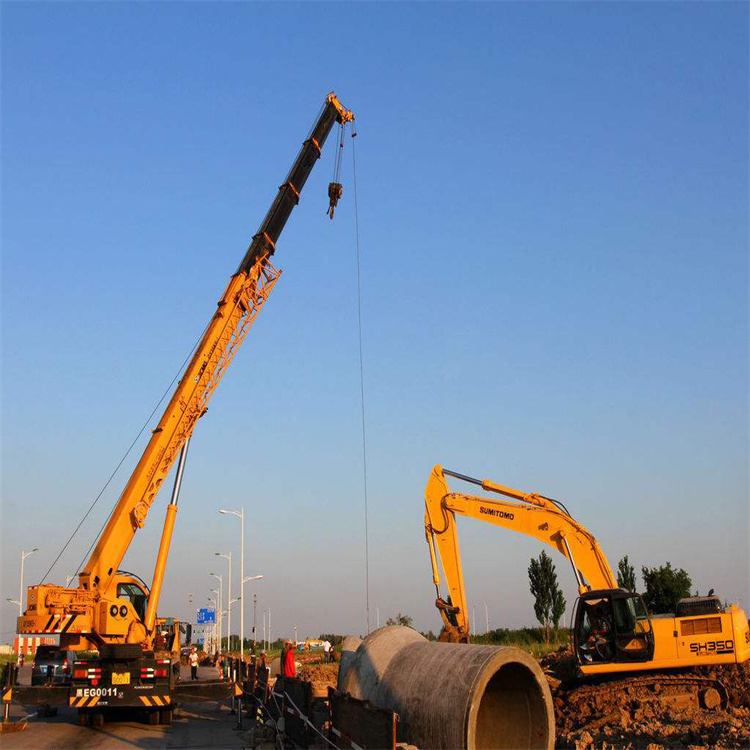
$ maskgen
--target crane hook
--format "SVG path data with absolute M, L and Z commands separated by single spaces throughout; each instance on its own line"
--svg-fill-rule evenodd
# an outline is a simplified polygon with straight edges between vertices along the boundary
M 341 183 L 335 182 L 331 182 L 328 188 L 329 206 L 327 213 L 332 220 L 334 216 L 334 211 L 343 193 L 343 187 Z

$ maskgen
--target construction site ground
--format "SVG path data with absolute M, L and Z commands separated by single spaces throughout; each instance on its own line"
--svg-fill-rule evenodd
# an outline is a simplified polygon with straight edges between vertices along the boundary
M 572 682 L 574 671 L 572 652 L 566 647 L 540 660 L 552 689 L 556 722 L 556 747 L 580 750 L 660 749 L 737 748 L 750 748 L 750 664 L 701 669 L 697 673 L 720 679 L 728 689 L 729 700 L 727 706 L 711 710 L 672 706 L 657 708 L 625 690 L 619 690 L 613 698 L 604 690 L 579 690 Z
M 581 691 L 571 682 L 574 672 L 570 649 L 564 648 L 539 659 L 552 690 L 556 720 L 556 747 L 580 750 L 639 750 L 719 748 L 750 748 L 750 665 L 706 669 L 701 673 L 719 677 L 729 690 L 728 706 L 712 710 L 671 707 L 656 710 L 624 692 L 611 701 L 604 691 Z M 109 721 L 100 729 L 78 726 L 75 710 L 63 708 L 54 718 L 37 719 L 36 714 L 17 705 L 13 706 L 12 719 L 29 718 L 26 731 L 3 735 L 0 744 L 4 750 L 33 747 L 44 748 L 181 748 L 210 746 L 245 748 L 259 745 L 247 719 L 244 730 L 236 730 L 236 717 L 230 714 L 228 705 L 220 706 L 212 702 L 181 706 L 172 726 L 150 726 L 134 721 Z M 339 662 L 327 663 L 320 651 L 298 654 L 298 676 L 312 683 L 317 702 L 327 697 L 328 687 L 336 687 Z M 201 667 L 199 677 L 212 680 L 218 674 L 212 667 Z M 22 670 L 21 682 L 28 680 L 27 667 Z M 183 679 L 189 679 L 188 671 L 184 670 Z
M 750 664 L 702 670 L 702 674 L 711 674 L 720 678 L 728 688 L 730 699 L 727 707 L 713 710 L 669 708 L 655 711 L 622 693 L 616 703 L 589 697 L 585 700 L 578 699 L 570 681 L 574 675 L 572 654 L 567 647 L 539 659 L 547 676 L 553 694 L 556 720 L 556 747 L 580 750 L 641 750 L 719 748 L 750 748 Z M 335 687 L 339 664 L 322 663 L 320 656 L 310 654 L 300 656 L 300 676 L 313 683 L 317 695 L 325 695 L 329 685 Z

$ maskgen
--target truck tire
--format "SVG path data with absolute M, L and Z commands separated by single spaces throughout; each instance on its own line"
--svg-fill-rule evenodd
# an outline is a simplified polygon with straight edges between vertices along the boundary
M 103 644 L 99 650 L 101 659 L 122 660 L 132 660 L 142 658 L 143 654 L 142 648 L 140 644 Z
M 173 712 L 172 708 L 162 708 L 159 713 L 159 723 L 163 725 L 171 725 L 173 720 Z
M 90 714 L 82 710 L 78 710 L 78 724 L 81 726 L 89 726 L 91 722 L 90 721 Z
M 157 725 L 159 722 L 159 709 L 153 710 L 147 712 L 147 724 L 152 725 Z
M 95 711 L 90 715 L 91 723 L 92 728 L 101 728 L 104 724 L 104 716 L 102 711 Z

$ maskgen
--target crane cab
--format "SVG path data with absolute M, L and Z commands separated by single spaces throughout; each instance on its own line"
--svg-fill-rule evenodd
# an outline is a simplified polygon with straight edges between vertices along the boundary
M 640 595 L 619 589 L 591 591 L 581 596 L 577 601 L 574 613 L 574 647 L 577 661 L 582 672 L 601 671 L 601 665 L 648 662 L 654 657 L 654 642 L 653 627 L 645 603 Z

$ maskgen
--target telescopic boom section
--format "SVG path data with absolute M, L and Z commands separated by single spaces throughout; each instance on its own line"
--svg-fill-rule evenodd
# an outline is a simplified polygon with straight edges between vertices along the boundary
M 143 526 L 149 510 L 180 451 L 193 430 L 196 422 L 207 410 L 210 398 L 280 275 L 269 259 L 306 181 L 334 124 L 353 121 L 354 115 L 342 106 L 335 95 L 330 93 L 319 116 L 247 251 L 237 271 L 231 278 L 200 342 L 153 434 L 116 505 L 92 554 L 80 575 L 80 584 L 83 588 L 105 594 L 138 528 Z

